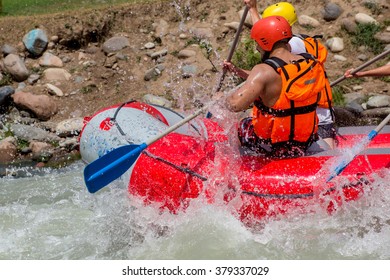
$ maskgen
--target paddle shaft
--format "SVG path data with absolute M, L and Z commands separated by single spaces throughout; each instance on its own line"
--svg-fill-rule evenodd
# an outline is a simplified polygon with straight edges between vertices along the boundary
M 227 57 L 226 61 L 229 62 L 231 61 L 232 57 L 238 42 L 240 33 L 241 33 L 242 29 L 243 26 L 249 10 L 249 8 L 247 5 L 245 8 L 238 27 L 235 36 L 234 40 L 229 51 L 228 57 Z M 219 79 L 219 81 L 215 90 L 215 92 L 217 92 L 221 89 L 224 78 L 226 74 L 227 70 L 226 68 L 223 68 L 223 71 Z M 211 118 L 212 116 L 211 112 L 207 112 L 206 117 L 207 118 Z
M 230 49 L 228 56 L 226 60 L 227 62 L 231 62 L 231 60 L 238 42 L 239 38 L 241 32 L 246 18 L 249 10 L 249 8 L 247 5 L 245 8 L 235 35 L 235 37 Z M 226 74 L 227 70 L 228 69 L 224 68 L 221 76 L 220 77 L 220 78 L 215 91 L 217 92 L 221 89 L 222 85 L 222 83 Z
M 357 155 L 354 156 L 354 157 L 347 162 L 346 161 L 342 161 L 335 169 L 331 175 L 329 177 L 326 182 L 327 182 L 331 181 L 334 177 L 338 176 L 349 164 Z M 369 133 L 367 137 L 370 142 L 374 137 L 378 135 L 378 134 L 383 128 L 390 120 L 390 113 L 376 128 Z
M 358 72 L 375 62 L 381 59 L 387 55 L 390 54 L 390 49 L 389 49 L 384 52 L 378 55 L 360 66 L 355 69 L 354 68 L 351 72 L 352 75 Z M 341 77 L 331 83 L 330 86 L 332 87 L 344 80 L 346 77 L 345 76 L 341 76 Z
M 149 139 L 150 140 L 145 141 L 146 146 L 148 146 L 153 143 L 162 138 L 168 134 L 172 132 L 186 123 L 190 121 L 202 113 L 207 107 L 207 106 L 200 109 L 199 109 L 191 115 L 190 115 L 183 119 L 179 122 L 173 125 L 166 130 L 162 133 L 153 138 Z
M 390 120 L 390 114 L 373 130 L 372 130 L 368 136 L 370 141 L 371 140 L 383 129 L 383 128 Z

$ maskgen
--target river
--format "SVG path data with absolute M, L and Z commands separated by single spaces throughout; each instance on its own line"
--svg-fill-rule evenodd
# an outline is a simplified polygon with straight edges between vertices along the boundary
M 86 189 L 83 179 L 84 163 L 78 162 L 62 170 L 48 170 L 40 174 L 33 174 L 22 178 L 4 177 L 0 179 L 0 260 L 7 260 L 118 260 L 122 259 L 145 260 L 157 259 L 162 260 L 246 259 L 291 260 L 319 259 L 323 260 L 344 259 L 390 259 L 390 212 L 388 208 L 390 198 L 389 175 L 378 179 L 374 182 L 372 190 L 359 200 L 347 203 L 332 215 L 320 210 L 304 214 L 292 214 L 279 219 L 272 219 L 265 221 L 262 229 L 252 230 L 247 228 L 231 214 L 227 207 L 210 205 L 194 199 L 187 211 L 176 215 L 161 213 L 151 206 L 142 206 L 133 198 L 128 196 L 124 181 L 117 180 L 95 194 L 90 194 Z
M 48 170 L 39 174 L 33 172 L 27 176 L 15 178 L 11 176 L 0 178 L 0 260 L 121 260 L 125 259 L 140 260 L 233 260 L 237 259 L 296 260 L 319 259 L 323 260 L 346 259 L 390 259 L 390 253 L 390 175 L 378 178 L 372 185 L 372 190 L 364 195 L 361 199 L 345 204 L 332 215 L 321 209 L 308 213 L 294 213 L 278 219 L 272 219 L 264 221 L 262 228 L 255 230 L 247 228 L 232 214 L 228 207 L 222 204 L 210 205 L 200 200 L 193 200 L 186 211 L 178 214 L 161 213 L 152 206 L 142 206 L 135 198 L 129 197 L 125 182 L 117 180 L 95 194 L 90 194 L 85 187 L 83 176 L 84 165 L 81 161 L 61 170 Z

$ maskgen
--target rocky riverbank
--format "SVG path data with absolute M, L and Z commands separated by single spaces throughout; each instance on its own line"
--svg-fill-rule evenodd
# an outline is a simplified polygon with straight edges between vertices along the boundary
M 0 70 L 0 176 L 8 175 L 9 166 L 60 167 L 79 159 L 78 142 L 84 119 L 103 107 L 124 102 L 132 99 L 157 103 L 181 110 L 192 108 L 196 102 L 209 100 L 219 73 L 221 61 L 226 57 L 243 10 L 242 1 L 191 1 L 165 1 L 147 5 L 126 5 L 90 11 L 22 18 L 0 18 L 1 33 L 0 38 L 1 55 Z M 294 33 L 322 34 L 329 51 L 327 67 L 330 80 L 335 80 L 347 69 L 356 67 L 376 56 L 367 46 L 352 46 L 351 41 L 360 24 L 372 23 L 381 27 L 374 37 L 383 50 L 390 49 L 390 5 L 386 0 L 366 1 L 322 1 L 314 7 L 311 1 L 292 1 L 299 13 L 299 23 L 294 26 Z M 336 108 L 337 125 L 357 125 L 373 123 L 390 113 L 389 79 L 366 79 L 342 84 L 345 106 Z M 248 18 L 241 38 L 247 37 L 252 22 Z M 261 1 L 260 10 L 275 1 Z M 232 79 L 226 78 L 226 86 L 231 86 Z M 389 56 L 378 63 L 389 61 Z

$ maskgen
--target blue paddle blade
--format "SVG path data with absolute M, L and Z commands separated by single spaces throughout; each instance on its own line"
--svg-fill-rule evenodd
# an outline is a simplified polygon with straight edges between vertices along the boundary
M 113 150 L 109 152 L 103 156 L 97 159 L 85 167 L 84 172 L 84 178 L 87 188 L 90 193 L 94 193 L 96 192 L 125 173 L 134 163 L 142 152 L 148 146 L 144 143 L 140 145 L 130 145 L 122 146 Z
M 329 182 L 330 181 L 337 176 L 347 167 L 350 162 L 351 161 L 347 162 L 344 159 L 335 169 L 333 172 L 328 178 L 326 182 Z
M 326 181 L 327 182 L 331 181 L 334 178 L 340 174 L 349 164 L 357 155 L 356 153 L 353 158 L 348 161 L 344 160 L 339 164 L 328 178 Z M 389 118 L 386 118 L 381 124 L 381 125 L 377 127 L 378 131 L 373 130 L 367 135 L 367 141 L 366 145 L 368 145 L 369 141 L 373 140 L 378 134 L 378 132 L 380 130 L 381 130 L 383 126 L 381 126 L 382 124 L 387 123 L 387 120 L 385 120 Z

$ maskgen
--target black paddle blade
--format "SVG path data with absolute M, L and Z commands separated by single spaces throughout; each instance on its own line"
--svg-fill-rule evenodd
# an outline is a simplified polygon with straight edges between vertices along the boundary
M 143 144 L 139 145 L 130 145 L 122 146 L 111 151 L 86 166 L 84 170 L 84 178 L 87 188 L 90 193 L 94 193 L 96 192 L 125 173 L 134 163 L 137 159 L 141 153 L 147 146 L 144 142 Z

